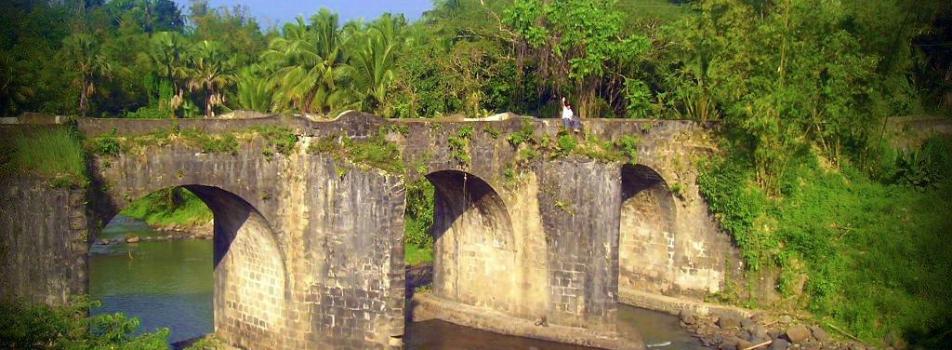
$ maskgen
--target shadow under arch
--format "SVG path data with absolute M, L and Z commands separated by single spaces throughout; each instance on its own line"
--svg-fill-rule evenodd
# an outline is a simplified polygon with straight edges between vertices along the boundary
M 184 188 L 195 194 L 213 213 L 213 277 L 214 283 L 212 304 L 215 334 L 229 345 L 242 348 L 255 347 L 261 344 L 281 344 L 281 333 L 285 326 L 286 293 L 289 289 L 283 253 L 279 247 L 276 233 L 266 218 L 251 204 L 238 195 L 219 187 L 194 184 L 187 184 L 167 188 Z M 113 204 L 106 212 L 118 213 L 122 208 Z
M 648 166 L 626 164 L 621 167 L 621 210 L 619 234 L 619 274 L 618 285 L 619 293 L 623 295 L 632 291 L 642 291 L 661 294 L 667 293 L 673 285 L 677 243 L 676 222 L 677 210 L 673 195 L 665 181 L 659 173 Z
M 501 284 L 509 283 L 499 278 L 516 260 L 512 222 L 508 209 L 498 192 L 486 181 L 470 173 L 456 170 L 441 170 L 424 175 L 435 188 L 434 221 L 430 231 L 434 238 L 433 292 L 436 296 L 465 304 L 487 307 L 498 311 L 511 312 L 514 304 L 505 292 L 516 289 Z

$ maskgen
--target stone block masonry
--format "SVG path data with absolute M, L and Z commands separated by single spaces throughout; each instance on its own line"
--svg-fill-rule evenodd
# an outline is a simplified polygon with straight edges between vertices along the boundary
M 40 179 L 0 179 L 0 298 L 7 300 L 21 298 L 35 302 L 57 305 L 63 305 L 71 295 L 86 294 L 87 287 L 88 230 L 85 209 L 85 191 L 78 189 L 54 188 Z
M 692 160 L 708 152 L 705 126 L 688 122 L 586 120 L 586 133 L 610 142 L 625 136 L 639 139 L 637 165 L 591 159 L 576 154 L 526 159 L 509 141 L 509 136 L 528 130 L 538 139 L 558 139 L 559 122 L 518 117 L 494 121 L 388 120 L 352 111 L 335 120 L 318 122 L 280 116 L 235 120 L 131 120 L 79 119 L 79 128 L 88 139 L 116 131 L 116 138 L 188 129 L 214 134 L 242 132 L 251 127 L 281 127 L 295 134 L 300 140 L 289 154 L 276 153 L 262 137 L 240 137 L 235 152 L 206 152 L 176 141 L 145 143 L 137 150 L 114 155 L 91 155 L 89 189 L 52 189 L 41 183 L 8 178 L 0 185 L 3 274 L 0 278 L 0 295 L 26 297 L 46 303 L 61 303 L 68 295 L 86 291 L 86 257 L 91 230 L 134 200 L 164 188 L 184 186 L 200 197 L 214 213 L 215 330 L 230 346 L 253 349 L 399 348 L 407 315 L 403 237 L 406 181 L 427 180 L 436 187 L 434 279 L 428 313 L 460 324 L 512 334 L 616 348 L 640 346 L 640 341 L 620 342 L 616 331 L 618 295 L 638 291 L 693 298 L 722 288 L 736 251 L 712 222 L 697 191 Z M 310 151 L 308 145 L 332 140 L 344 148 L 345 141 L 378 140 L 380 134 L 399 151 L 401 159 L 373 160 L 401 162 L 406 173 L 390 173 L 335 150 Z

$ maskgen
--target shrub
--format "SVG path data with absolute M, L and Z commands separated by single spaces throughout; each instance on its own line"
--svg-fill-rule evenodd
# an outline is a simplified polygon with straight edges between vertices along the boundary
M 128 318 L 121 313 L 87 316 L 88 310 L 99 306 L 98 302 L 92 302 L 83 297 L 78 297 L 61 307 L 52 307 L 40 304 L 32 304 L 24 302 L 0 302 L 0 344 L 13 349 L 31 349 L 35 348 L 66 349 L 167 349 L 169 329 L 161 329 L 155 332 L 137 334 L 140 322 L 135 318 Z
M 293 152 L 294 148 L 298 141 L 298 137 L 290 128 L 270 126 L 268 127 L 258 127 L 251 129 L 266 140 L 267 147 L 272 148 L 277 152 L 284 155 L 289 155 Z
M 559 136 L 557 143 L 557 147 L 556 151 L 557 155 L 562 156 L 566 156 L 569 154 L 578 146 L 578 142 L 574 136 L 567 134 Z
M 507 140 L 513 148 L 518 148 L 521 144 L 533 141 L 534 133 L 534 129 L 532 123 L 523 119 L 522 125 L 520 130 L 511 134 L 507 138 Z

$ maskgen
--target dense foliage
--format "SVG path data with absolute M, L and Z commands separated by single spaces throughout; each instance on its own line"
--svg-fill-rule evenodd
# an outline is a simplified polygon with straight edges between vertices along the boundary
M 68 305 L 57 307 L 21 302 L 0 302 L 0 343 L 4 348 L 19 349 L 168 349 L 169 329 L 163 329 L 150 333 L 135 334 L 139 329 L 139 321 L 135 318 L 127 318 L 121 314 L 102 314 L 88 317 L 88 309 L 98 307 L 98 303 L 79 298 L 71 301 Z
M 709 164 L 699 183 L 712 209 L 740 247 L 746 264 L 756 277 L 778 272 L 777 286 L 783 297 L 782 306 L 807 309 L 865 339 L 878 339 L 890 333 L 907 336 L 911 341 L 927 348 L 948 343 L 952 295 L 946 287 L 952 262 L 952 243 L 947 235 L 951 232 L 952 190 L 952 140 L 932 139 L 921 150 L 897 157 L 890 166 L 893 175 L 886 181 L 875 181 L 849 165 L 838 169 L 810 154 L 794 155 L 795 164 L 779 184 L 782 197 L 772 197 L 755 184 L 756 175 L 751 158 L 738 155 Z M 755 304 L 764 300 L 755 294 L 739 300 Z M 925 173 L 942 176 L 921 176 Z
M 582 117 L 676 118 L 719 122 L 722 157 L 707 162 L 700 187 L 723 227 L 733 235 L 751 275 L 776 273 L 782 306 L 808 311 L 872 342 L 896 331 L 927 347 L 949 341 L 950 294 L 941 285 L 951 277 L 948 238 L 950 209 L 949 142 L 935 139 L 912 151 L 896 151 L 884 140 L 887 116 L 952 114 L 952 6 L 944 0 L 709 0 L 687 1 L 645 0 L 440 0 L 415 23 L 389 13 L 371 21 L 342 23 L 334 12 L 325 9 L 278 28 L 262 29 L 244 8 L 210 8 L 204 0 L 180 10 L 171 0 L 126 0 L 73 2 L 25 0 L 0 3 L 0 116 L 32 111 L 76 115 L 152 118 L 215 116 L 236 109 L 330 117 L 349 108 L 397 118 L 461 115 L 476 117 L 504 111 L 556 117 L 560 97 L 567 96 Z M 34 138 L 17 137 L 0 142 L 0 160 L 0 171 L 14 169 L 82 184 L 83 156 L 73 135 L 55 133 Z M 531 130 L 506 136 L 528 159 L 577 153 L 596 158 L 610 148 L 634 161 L 635 137 L 613 146 L 594 139 L 563 135 L 551 140 L 533 140 Z M 379 136 L 366 141 L 335 137 L 315 141 L 310 148 L 396 172 L 405 170 L 394 162 L 396 149 Z M 407 259 L 426 261 L 434 191 L 425 183 L 408 185 Z M 209 152 L 235 152 L 236 139 L 183 132 L 184 137 Z M 109 136 L 89 141 L 88 150 L 112 156 L 137 145 Z M 288 153 L 297 141 L 284 132 L 265 133 L 275 153 Z M 450 140 L 456 161 L 466 165 L 469 131 Z M 735 301 L 765 306 L 766 301 L 740 291 Z M 136 142 L 162 142 L 160 135 Z

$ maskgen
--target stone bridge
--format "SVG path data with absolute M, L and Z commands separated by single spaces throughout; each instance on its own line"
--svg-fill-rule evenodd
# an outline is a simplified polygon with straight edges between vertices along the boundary
M 513 117 L 492 121 L 446 120 L 388 120 L 352 111 L 328 122 L 278 116 L 232 120 L 159 120 L 79 119 L 78 127 L 88 140 L 102 136 L 139 140 L 137 146 L 115 154 L 93 155 L 88 169 L 93 183 L 87 190 L 56 190 L 28 181 L 8 181 L 0 186 L 5 199 L 0 225 L 5 229 L 6 261 L 0 293 L 56 302 L 69 293 L 85 293 L 85 257 L 94 232 L 125 206 L 147 194 L 179 185 L 197 194 L 214 213 L 215 332 L 233 346 L 252 349 L 371 348 L 400 347 L 407 319 L 432 317 L 496 332 L 606 348 L 642 348 L 638 335 L 623 339 L 616 332 L 616 305 L 653 295 L 693 299 L 721 290 L 739 264 L 729 237 L 718 230 L 698 193 L 696 164 L 712 152 L 707 126 L 684 121 L 585 120 L 585 135 L 573 151 L 559 143 L 560 121 Z M 436 187 L 434 226 L 435 256 L 432 291 L 408 300 L 403 240 L 406 186 L 426 180 Z M 170 138 L 135 136 L 167 134 L 169 130 L 199 130 L 201 134 L 234 135 L 235 150 L 216 152 Z M 246 131 L 271 127 L 289 130 L 298 138 L 290 152 L 275 152 L 273 141 Z M 637 140 L 635 164 L 598 153 L 623 139 Z M 395 159 L 363 158 L 354 143 L 396 148 Z M 16 257 L 26 253 L 44 256 L 57 271 L 51 274 Z M 36 243 L 25 238 L 39 229 L 46 237 L 64 237 Z

